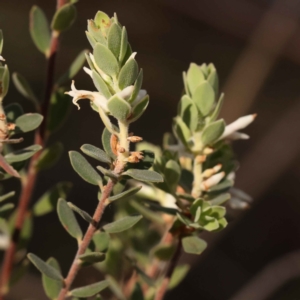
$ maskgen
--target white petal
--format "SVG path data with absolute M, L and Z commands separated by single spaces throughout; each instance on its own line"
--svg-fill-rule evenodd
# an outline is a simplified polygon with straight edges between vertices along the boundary
M 202 182 L 201 187 L 202 190 L 206 191 L 210 189 L 212 187 L 216 185 L 224 178 L 225 174 L 225 172 L 221 172 L 212 176 L 208 179 Z
M 220 138 L 220 139 L 224 139 L 224 138 L 229 136 L 235 132 L 246 127 L 253 122 L 257 115 L 255 114 L 251 114 L 253 115 L 249 115 L 242 117 L 241 117 L 232 123 L 226 126 L 223 134 Z
M 226 139 L 233 140 L 241 140 L 239 139 L 245 140 L 250 138 L 250 136 L 244 133 L 238 132 L 233 132 L 232 134 L 226 137 Z
M 86 67 L 83 67 L 83 69 L 91 78 L 92 76 L 92 70 Z
M 5 61 L 5 60 L 0 54 L 0 59 L 1 61 Z
M 136 98 L 132 103 L 132 106 L 134 106 L 141 100 L 146 96 L 147 92 L 147 91 L 143 89 L 141 90 L 140 90 Z
M 116 94 L 122 98 L 122 99 L 127 100 L 132 94 L 134 87 L 132 84 L 131 86 L 129 86 L 124 89 L 120 92 L 119 92 Z

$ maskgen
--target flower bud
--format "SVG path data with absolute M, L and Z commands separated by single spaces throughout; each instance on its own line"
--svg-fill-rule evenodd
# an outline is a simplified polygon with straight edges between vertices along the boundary
M 225 174 L 225 172 L 221 172 L 212 176 L 208 179 L 202 182 L 201 185 L 201 189 L 205 191 L 207 191 L 212 187 L 216 185 L 224 178 Z

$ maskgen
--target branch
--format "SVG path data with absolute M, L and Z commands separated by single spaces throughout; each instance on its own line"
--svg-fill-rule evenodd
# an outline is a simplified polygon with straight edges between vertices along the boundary
M 22 185 L 22 189 L 17 209 L 17 215 L 11 240 L 9 245 L 5 253 L 3 263 L 0 279 L 0 300 L 3 300 L 3 295 L 7 293 L 16 250 L 20 234 L 32 195 L 35 186 L 37 175 L 35 167 L 36 163 L 40 156 L 41 152 L 37 152 L 30 160 L 26 181 Z M 38 144 L 42 146 L 46 143 L 46 127 L 49 104 L 53 87 L 54 73 L 55 69 L 56 55 L 59 43 L 58 39 L 59 35 L 55 32 L 52 32 L 52 36 L 50 46 L 50 52 L 47 61 L 47 67 L 46 84 L 44 100 L 41 111 L 44 118 L 44 120 L 40 127 L 35 134 L 35 144 Z M 57 0 L 57 10 L 66 3 L 66 0 Z
M 154 299 L 155 300 L 163 300 L 165 294 L 168 288 L 169 283 L 175 268 L 177 264 L 180 257 L 182 245 L 182 241 L 180 236 L 179 238 L 177 246 L 177 247 L 173 256 L 168 266 L 168 268 L 162 283 L 158 290 Z

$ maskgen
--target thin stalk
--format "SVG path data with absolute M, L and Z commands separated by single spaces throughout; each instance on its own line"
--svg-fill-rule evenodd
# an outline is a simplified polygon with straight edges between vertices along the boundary
M 35 187 L 37 176 L 36 163 L 40 156 L 41 152 L 38 152 L 32 157 L 30 161 L 26 179 L 22 184 L 22 188 L 17 209 L 16 208 L 17 214 L 14 229 L 10 243 L 5 253 L 0 278 L 0 300 L 3 300 L 3 296 L 8 292 L 9 282 L 13 266 L 15 254 L 21 231 L 32 195 Z M 45 94 L 41 112 L 44 117 L 44 120 L 40 127 L 35 134 L 35 144 L 39 144 L 43 147 L 46 143 L 47 137 L 46 128 L 49 105 L 53 88 L 56 57 L 59 44 L 59 34 L 54 31 L 51 38 L 49 54 L 47 56 L 47 66 L 46 83 Z M 62 6 L 67 3 L 67 0 L 57 0 L 57 10 Z
M 174 254 L 170 262 L 169 263 L 165 276 L 161 285 L 157 291 L 154 300 L 163 300 L 164 296 L 167 291 L 170 281 L 181 254 L 182 242 L 181 237 L 179 237 L 177 246 Z

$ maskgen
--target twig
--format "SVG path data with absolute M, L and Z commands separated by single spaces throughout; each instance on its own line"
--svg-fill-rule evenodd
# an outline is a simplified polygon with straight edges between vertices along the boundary
M 10 243 L 5 253 L 0 279 L 0 300 L 3 300 L 3 295 L 8 292 L 8 286 L 14 261 L 14 257 L 20 234 L 31 198 L 32 196 L 36 181 L 37 173 L 35 166 L 41 152 L 38 152 L 32 157 L 30 161 L 26 179 L 22 185 L 22 189 L 17 210 L 17 214 L 14 229 Z M 35 143 L 44 146 L 46 142 L 46 134 L 47 114 L 53 86 L 56 56 L 59 42 L 58 39 L 60 35 L 56 32 L 52 32 L 52 36 L 50 44 L 50 50 L 47 62 L 47 67 L 46 84 L 44 100 L 41 111 L 44 117 L 44 120 L 40 128 L 36 131 L 35 138 Z M 66 0 L 57 0 L 57 10 L 66 3 Z
M 79 247 L 72 264 L 70 268 L 67 276 L 64 281 L 64 286 L 59 295 L 57 300 L 64 300 L 67 295 L 72 284 L 80 268 L 80 262 L 78 258 L 80 255 L 84 254 L 90 243 L 94 234 L 98 228 L 99 223 L 103 214 L 105 207 L 105 203 L 111 192 L 115 184 L 111 179 L 106 186 L 103 192 L 93 217 L 94 222 L 90 224 Z
M 180 257 L 182 245 L 182 242 L 181 237 L 179 237 L 177 246 L 174 254 L 168 266 L 168 268 L 162 283 L 158 290 L 154 299 L 155 300 L 163 300 L 165 294 L 168 288 L 169 283 L 175 268 Z

